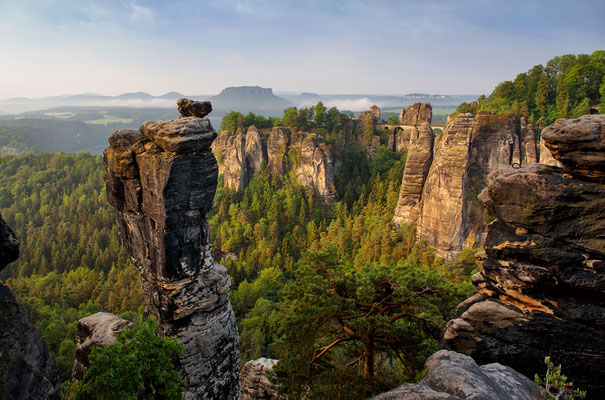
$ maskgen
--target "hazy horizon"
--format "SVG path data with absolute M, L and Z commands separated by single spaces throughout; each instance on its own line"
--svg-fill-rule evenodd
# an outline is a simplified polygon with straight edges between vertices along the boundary
M 555 56 L 568 53 L 590 53 L 600 48 L 605 37 L 605 2 L 595 0 L 567 1 L 498 1 L 466 0 L 454 3 L 435 1 L 334 1 L 212 0 L 202 5 L 190 0 L 165 3 L 159 1 L 111 0 L 100 3 L 89 0 L 11 2 L 0 0 L 0 51 L 4 54 L 0 77 L 0 99 L 19 97 L 39 98 L 70 93 L 94 92 L 109 95 L 141 91 L 158 94 L 175 91 L 187 94 L 218 93 L 224 87 L 254 84 L 280 91 L 351 94 L 366 93 L 404 94 L 409 93 L 489 93 L 496 84 Z

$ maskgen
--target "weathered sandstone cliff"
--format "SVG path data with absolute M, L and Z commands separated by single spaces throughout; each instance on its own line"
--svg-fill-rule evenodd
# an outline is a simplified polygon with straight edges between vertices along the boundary
M 118 231 L 122 241 L 140 270 L 147 313 L 155 316 L 162 334 L 175 337 L 185 346 L 180 362 L 180 371 L 186 391 L 184 399 L 234 399 L 240 397 L 238 336 L 234 315 L 228 298 L 230 282 L 224 267 L 213 262 L 206 215 L 211 207 L 217 183 L 218 167 L 210 146 L 216 135 L 207 118 L 188 116 L 172 121 L 145 122 L 140 131 L 118 130 L 109 137 L 110 146 L 104 152 L 108 200 L 117 210 Z
M 432 107 L 430 103 L 416 103 L 414 104 L 402 109 L 398 119 L 400 124 L 407 125 L 420 125 L 424 123 L 430 124 L 432 119 Z
M 58 367 L 50 352 L 44 343 L 40 334 L 29 324 L 26 311 L 17 301 L 7 286 L 0 285 L 0 398 L 8 400 L 49 399 L 61 399 L 59 391 L 60 384 Z M 0 214 L 0 271 L 8 264 L 16 260 L 19 255 L 19 242 L 10 228 L 5 223 Z
M 414 128 L 415 134 L 410 136 L 410 141 L 407 147 L 407 156 L 402 185 L 400 190 L 398 204 L 394 216 L 395 221 L 405 220 L 408 224 L 416 224 L 419 216 L 422 192 L 425 180 L 432 162 L 433 154 L 434 136 L 429 124 L 425 123 L 418 129 Z
M 493 115 L 488 112 L 479 112 L 476 117 L 469 113 L 449 118 L 443 133 L 436 138 L 433 146 L 425 146 L 420 149 L 413 143 L 414 133 L 406 134 L 407 144 L 401 144 L 409 149 L 400 195 L 400 201 L 393 220 L 395 224 L 404 223 L 417 226 L 417 235 L 437 250 L 439 255 L 449 260 L 453 259 L 463 247 L 474 247 L 482 244 L 485 240 L 488 216 L 477 200 L 478 193 L 487 185 L 487 175 L 500 168 L 511 165 L 520 166 L 538 160 L 534 129 L 523 117 L 519 122 L 512 116 Z M 396 148 L 401 146 L 394 140 Z
M 543 131 L 542 139 L 564 168 L 535 163 L 520 169 L 506 168 L 493 174 L 489 185 L 478 197 L 495 221 L 489 225 L 482 271 L 472 278 L 480 292 L 459 306 L 460 317 L 449 323 L 443 337 L 444 347 L 472 356 L 479 363 L 499 362 L 510 366 L 530 377 L 543 370 L 543 358 L 549 354 L 555 363 L 561 363 L 564 372 L 576 386 L 588 391 L 589 398 L 597 398 L 605 392 L 603 373 L 605 369 L 605 115 L 583 117 L 573 120 L 560 120 Z
M 334 159 L 331 149 L 313 133 L 291 133 L 289 129 L 281 127 L 275 127 L 266 135 L 251 125 L 245 135 L 239 130 L 234 134 L 228 131 L 221 131 L 212 146 L 212 150 L 217 157 L 219 168 L 219 174 L 223 175 L 224 184 L 228 187 L 241 191 L 246 188 L 251 178 L 260 170 L 261 166 L 265 163 L 282 179 L 289 171 L 293 171 L 299 183 L 304 186 L 311 188 L 328 203 L 336 201 L 336 192 L 334 184 Z

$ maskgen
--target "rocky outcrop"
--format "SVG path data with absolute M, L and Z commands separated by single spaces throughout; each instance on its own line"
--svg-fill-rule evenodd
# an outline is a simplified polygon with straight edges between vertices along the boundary
M 480 293 L 459 305 L 460 317 L 449 323 L 443 337 L 444 347 L 472 356 L 478 363 L 501 362 L 530 377 L 543 371 L 543 358 L 549 354 L 556 364 L 562 364 L 563 371 L 577 387 L 588 391 L 589 398 L 598 398 L 605 390 L 602 372 L 605 368 L 605 189 L 603 158 L 605 154 L 605 116 L 586 116 L 573 120 L 559 120 L 543 132 L 542 137 L 564 168 L 535 163 L 520 169 L 507 168 L 493 174 L 490 184 L 478 197 L 495 221 L 489 225 L 482 271 L 472 278 Z
M 288 129 L 281 127 L 277 127 L 272 129 L 267 139 L 267 144 L 266 144 L 268 164 L 272 171 L 279 177 L 284 177 L 286 165 L 286 156 L 290 142 L 290 132 Z
M 271 372 L 278 361 L 274 359 L 260 358 L 260 359 L 248 361 L 244 365 L 241 370 L 242 400 L 251 400 L 260 399 L 273 400 L 279 398 L 278 391 L 278 386 L 269 380 L 268 375 Z
M 405 149 L 410 147 L 411 138 L 418 136 L 418 126 L 405 125 L 407 126 L 398 126 L 393 129 L 389 129 L 388 138 L 388 148 L 392 151 L 400 153 Z
M 336 201 L 334 157 L 331 150 L 317 135 L 310 133 L 292 133 L 287 128 L 275 127 L 266 135 L 251 125 L 245 136 L 239 130 L 235 135 L 228 131 L 221 131 L 212 146 L 212 150 L 217 157 L 219 164 L 219 173 L 223 175 L 224 185 L 242 192 L 246 187 L 253 176 L 261 167 L 265 162 L 282 180 L 291 169 L 294 173 L 299 184 L 311 188 L 328 203 Z
M 436 141 L 434 151 L 433 160 L 422 191 L 419 215 L 417 221 L 417 235 L 439 250 L 443 256 L 454 248 L 461 248 L 464 239 L 462 229 L 466 219 L 463 213 L 464 204 L 465 174 L 467 168 L 469 147 L 472 136 L 474 120 L 471 114 L 464 114 L 451 121 L 446 127 L 440 139 Z M 402 183 L 403 187 L 408 183 Z
M 50 352 L 44 343 L 40 334 L 29 324 L 26 311 L 17 301 L 7 286 L 0 285 L 0 398 L 10 400 L 44 399 L 60 399 L 60 384 L 58 367 Z M 0 271 L 8 264 L 16 260 L 19 255 L 19 242 L 12 231 L 5 223 L 0 214 Z
M 245 157 L 245 150 L 246 144 L 245 137 L 239 128 L 235 134 L 227 131 L 221 132 L 211 146 L 218 162 L 219 168 L 219 174 L 223 176 L 224 185 L 239 191 L 243 191 L 248 183 L 248 170 Z
M 400 399 L 413 400 L 443 399 L 447 400 L 470 399 L 495 400 L 523 400 L 540 399 L 540 388 L 537 384 L 511 368 L 497 363 L 479 366 L 469 357 L 459 353 L 445 350 L 441 350 L 430 357 L 425 364 L 427 372 L 424 378 L 417 384 L 405 384 L 391 391 L 376 396 L 374 400 L 396 400 Z
M 256 173 L 260 171 L 262 165 L 267 159 L 266 142 L 262 139 L 261 132 L 254 126 L 250 126 L 247 131 L 245 142 L 245 158 L 248 171 L 248 175 L 250 178 Z
M 417 226 L 417 236 L 436 248 L 438 254 L 448 260 L 453 260 L 462 248 L 480 246 L 486 239 L 488 216 L 476 197 L 487 184 L 487 178 L 490 173 L 503 167 L 512 165 L 519 166 L 536 161 L 537 157 L 535 134 L 532 126 L 523 117 L 517 125 L 517 119 L 510 115 L 494 115 L 488 112 L 478 112 L 476 117 L 468 113 L 449 118 L 442 134 L 438 136 L 433 147 L 424 146 L 421 157 L 414 146 L 413 139 L 418 128 L 414 126 L 399 133 L 399 140 L 393 139 L 392 149 L 397 150 L 401 147 L 408 147 L 408 163 L 412 170 L 404 172 L 400 200 L 393 221 L 397 224 L 404 223 Z M 430 147 L 432 154 L 427 153 Z
M 212 112 L 212 104 L 208 101 L 195 101 L 185 98 L 181 98 L 177 100 L 178 111 L 181 115 L 187 117 L 195 117 L 202 118 Z
M 336 192 L 334 184 L 334 165 L 331 150 L 314 134 L 299 134 L 292 138 L 292 147 L 290 151 L 294 153 L 296 158 L 300 157 L 300 161 L 292 161 L 294 172 L 299 183 L 307 187 L 313 187 L 319 195 L 328 203 L 332 203 L 336 201 Z
M 433 154 L 434 136 L 429 124 L 425 123 L 416 131 L 418 135 L 413 135 L 408 146 L 407 156 L 402 183 L 399 195 L 398 204 L 394 214 L 393 223 L 399 223 L 404 220 L 409 224 L 416 224 L 419 215 L 422 191 L 432 160 Z
M 125 330 L 131 328 L 133 324 L 130 322 L 110 313 L 100 312 L 78 320 L 76 356 L 72 370 L 72 378 L 80 381 L 90 366 L 88 357 L 94 347 L 103 347 L 116 342 L 117 336 Z
M 147 122 L 141 128 L 145 138 L 135 131 L 121 130 L 114 132 L 109 139 L 110 145 L 104 152 L 108 201 L 117 209 L 118 232 L 123 243 L 139 269 L 147 314 L 155 315 L 161 334 L 175 337 L 185 346 L 179 367 L 185 388 L 184 399 L 210 398 L 238 398 L 240 394 L 238 336 L 234 315 L 228 298 L 230 283 L 226 268 L 213 262 L 206 215 L 211 207 L 217 183 L 218 166 L 209 146 L 215 134 L 207 118 L 181 117 L 174 121 Z
M 405 125 L 420 125 L 424 123 L 431 123 L 432 117 L 432 107 L 430 103 L 416 103 L 414 104 L 402 109 L 398 119 L 400 124 Z

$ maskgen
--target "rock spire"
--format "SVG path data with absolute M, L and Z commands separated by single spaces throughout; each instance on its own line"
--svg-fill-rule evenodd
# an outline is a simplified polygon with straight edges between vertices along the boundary
M 109 136 L 110 145 L 104 152 L 108 201 L 117 209 L 118 230 L 121 239 L 140 271 L 147 313 L 155 316 L 162 334 L 175 337 L 185 346 L 180 362 L 180 371 L 185 388 L 184 399 L 236 399 L 240 397 L 238 334 L 233 311 L 229 302 L 230 281 L 225 267 L 213 261 L 206 214 L 210 211 L 217 184 L 218 165 L 209 147 L 216 135 L 208 119 L 197 117 L 212 108 L 195 102 L 179 100 L 179 108 L 183 116 L 171 121 L 145 122 L 139 131 L 119 130 Z M 198 109 L 206 110 L 198 114 Z

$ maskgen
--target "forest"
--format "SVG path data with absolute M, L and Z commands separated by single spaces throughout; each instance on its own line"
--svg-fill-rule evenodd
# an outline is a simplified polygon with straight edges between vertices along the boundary
M 458 107 L 457 112 L 474 112 L 486 110 L 501 113 L 511 113 L 528 117 L 540 129 L 549 125 L 558 118 L 576 118 L 583 115 L 593 113 L 605 113 L 605 51 L 598 50 L 589 55 L 585 54 L 574 55 L 570 54 L 555 57 L 548 61 L 545 66 L 541 64 L 535 65 L 527 72 L 518 74 L 514 80 L 500 82 L 488 97 L 484 96 L 479 97 L 476 103 L 463 103 Z
M 240 326 L 242 362 L 263 356 L 284 359 L 276 379 L 284 379 L 284 387 L 296 394 L 313 379 L 320 394 L 328 390 L 331 375 L 354 376 L 342 390 L 356 390 L 358 385 L 372 381 L 377 391 L 407 380 L 412 380 L 421 369 L 425 357 L 437 348 L 438 333 L 454 312 L 455 306 L 470 290 L 468 278 L 475 267 L 472 257 L 453 265 L 444 265 L 425 244 L 416 242 L 413 228 L 404 226 L 394 231 L 390 222 L 397 199 L 405 158 L 382 148 L 372 161 L 360 149 L 351 147 L 344 160 L 353 167 L 343 169 L 337 180 L 340 191 L 349 190 L 348 198 L 328 207 L 309 190 L 297 185 L 292 175 L 281 180 L 266 168 L 256 175 L 244 193 L 237 193 L 222 187 L 220 178 L 213 211 L 209 221 L 216 260 L 227 266 L 232 282 L 231 300 Z M 63 379 L 68 380 L 74 357 L 77 319 L 102 310 L 115 313 L 140 324 L 143 303 L 138 271 L 117 239 L 114 210 L 106 203 L 101 157 L 87 154 L 42 154 L 8 155 L 0 166 L 0 201 L 3 216 L 21 239 L 21 258 L 2 272 L 2 278 L 28 310 L 32 324 L 39 330 L 59 363 Z M 327 341 L 340 339 L 334 328 L 334 308 L 356 315 L 352 302 L 381 303 L 386 295 L 394 302 L 384 314 L 350 319 L 351 328 L 375 330 L 377 339 L 400 342 L 387 345 L 377 341 L 372 371 L 366 372 L 347 366 L 363 353 L 361 341 L 349 340 L 316 358 L 316 350 L 326 346 Z M 307 300 L 316 303 L 320 298 L 325 307 L 321 327 L 305 349 L 295 346 L 300 324 L 313 328 L 314 310 L 300 300 L 300 291 L 316 296 Z M 403 303 L 423 308 L 389 322 L 400 311 Z M 329 287 L 317 287 L 318 279 L 326 285 L 351 286 L 335 297 Z M 305 376 L 291 374 L 292 369 L 299 370 L 305 364 Z M 418 295 L 429 281 L 435 284 L 430 290 Z M 324 281 L 325 269 L 337 271 Z M 435 306 L 428 313 L 427 303 Z M 351 182 L 356 190 L 351 194 Z
M 413 226 L 392 224 L 407 153 L 396 154 L 383 146 L 371 157 L 356 142 L 343 145 L 342 165 L 334 179 L 339 201 L 328 205 L 310 189 L 298 184 L 294 175 L 277 176 L 264 165 L 241 194 L 224 186 L 220 175 L 212 212 L 208 217 L 215 260 L 226 266 L 232 282 L 231 301 L 238 322 L 242 363 L 262 356 L 280 359 L 273 378 L 281 384 L 281 390 L 292 398 L 364 398 L 421 377 L 424 359 L 438 348 L 440 334 L 446 322 L 455 315 L 455 307 L 473 291 L 469 277 L 479 268 L 473 256 L 477 250 L 464 250 L 456 262 L 445 264 L 425 242 L 417 241 Z M 138 271 L 117 237 L 114 209 L 106 202 L 102 157 L 84 153 L 5 154 L 0 165 L 0 211 L 21 241 L 21 258 L 0 273 L 0 280 L 11 288 L 28 311 L 31 323 L 38 329 L 57 360 L 63 380 L 68 381 L 74 358 L 77 320 L 98 311 L 112 312 L 135 322 L 135 329 L 142 326 L 143 300 Z M 461 104 L 457 112 L 491 110 L 500 113 L 520 113 L 532 117 L 537 125 L 545 126 L 557 118 L 577 116 L 605 106 L 605 52 L 600 51 L 587 55 L 557 57 L 497 86 L 489 96 L 481 96 L 475 104 Z M 224 116 L 220 129 L 238 130 L 253 125 L 265 130 L 279 124 L 298 130 L 313 131 L 328 142 L 336 139 L 348 117 L 334 108 L 329 110 L 320 102 L 312 108 L 288 108 L 280 119 L 232 112 Z M 13 132 L 4 129 L 1 144 L 31 151 L 31 143 L 19 142 Z M 287 155 L 287 163 L 297 162 L 293 155 Z M 356 134 L 367 134 L 364 126 Z

